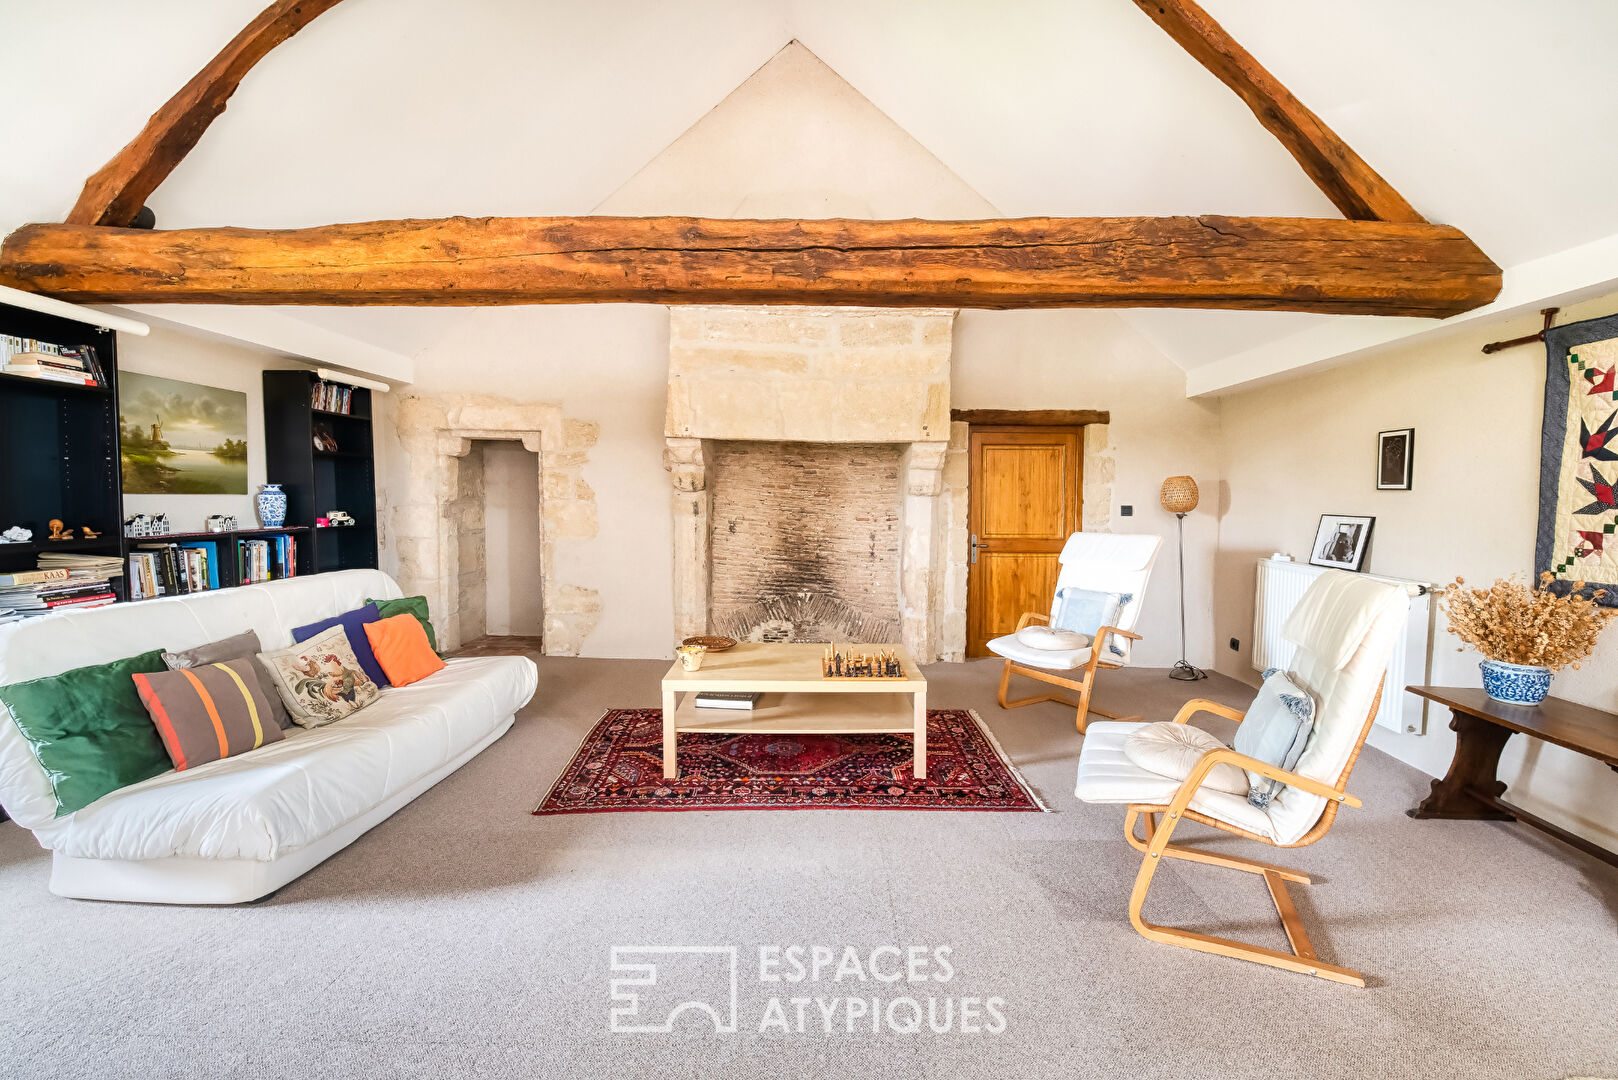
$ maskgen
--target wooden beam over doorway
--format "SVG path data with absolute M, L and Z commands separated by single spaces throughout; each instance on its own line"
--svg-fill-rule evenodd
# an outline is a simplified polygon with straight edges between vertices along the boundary
M 997 409 L 951 409 L 951 421 L 983 426 L 1061 427 L 1070 427 L 1110 423 L 1110 413 L 1106 410 L 1023 410 Z

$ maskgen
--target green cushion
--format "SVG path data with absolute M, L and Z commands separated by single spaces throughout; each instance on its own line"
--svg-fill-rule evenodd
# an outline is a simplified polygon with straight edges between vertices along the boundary
M 132 676 L 137 673 L 152 674 L 167 670 L 159 649 L 106 664 L 78 668 L 56 675 L 0 687 L 0 696 L 50 779 L 57 802 L 56 817 L 76 812 L 107 793 L 171 770 L 174 766 L 137 692 Z
M 429 618 L 428 602 L 425 596 L 420 595 L 390 600 L 367 599 L 367 604 L 375 604 L 382 619 L 395 615 L 405 613 L 413 615 L 423 626 L 430 646 L 436 654 L 438 650 L 435 633 Z

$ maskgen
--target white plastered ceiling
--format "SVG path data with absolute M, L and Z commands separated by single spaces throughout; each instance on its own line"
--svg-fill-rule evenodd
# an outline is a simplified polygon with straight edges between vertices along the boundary
M 261 62 L 193 152 L 150 200 L 161 225 L 295 226 L 404 216 L 581 214 L 633 201 L 634 175 L 794 38 L 952 171 L 972 200 L 1007 216 L 1201 213 L 1335 216 L 1334 210 L 1241 103 L 1126 0 L 704 0 L 565 3 L 560 0 L 346 0 Z M 1618 72 L 1606 54 L 1618 36 L 1618 5 L 1606 0 L 1358 0 L 1349 8 L 1322 0 L 1205 0 L 1206 9 L 1430 218 L 1464 228 L 1506 271 L 1506 290 L 1490 311 L 1516 310 L 1618 281 L 1618 203 L 1609 193 L 1618 165 Z M 1 18 L 11 49 L 0 139 L 16 149 L 0 167 L 0 228 L 63 217 L 85 179 L 262 6 L 263 0 L 17 0 Z M 1352 356 L 1438 325 L 1429 321 L 1274 313 L 1129 310 L 1122 316 L 1186 372 L 1189 393 L 1211 392 Z M 197 320 L 284 351 L 404 378 L 414 355 L 479 310 L 277 308 L 250 316 L 214 309 Z M 898 217 L 926 213 L 926 203 L 820 209 L 806 190 L 806 212 Z M 685 211 L 749 216 L 746 194 L 726 206 L 716 188 Z M 802 131 L 783 114 L 782 132 Z

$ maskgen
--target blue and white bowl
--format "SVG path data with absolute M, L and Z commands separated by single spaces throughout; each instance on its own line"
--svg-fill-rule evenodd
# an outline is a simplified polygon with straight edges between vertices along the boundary
M 1526 706 L 1537 706 L 1548 694 L 1553 674 L 1550 669 L 1542 666 L 1523 665 L 1485 659 L 1480 664 L 1484 688 L 1489 697 L 1507 704 Z

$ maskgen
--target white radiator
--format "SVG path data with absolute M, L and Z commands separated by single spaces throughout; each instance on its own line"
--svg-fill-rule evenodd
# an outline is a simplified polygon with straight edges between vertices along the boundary
M 1382 699 L 1375 725 L 1401 732 L 1421 734 L 1425 732 L 1425 702 L 1404 691 L 1407 685 L 1429 683 L 1431 666 L 1432 595 L 1430 583 L 1367 574 L 1376 579 L 1406 586 L 1411 594 L 1409 616 L 1389 664 Z M 1275 666 L 1287 670 L 1297 646 L 1281 637 L 1281 628 L 1309 585 L 1326 569 L 1306 564 L 1263 558 L 1258 560 L 1252 664 L 1259 672 Z

